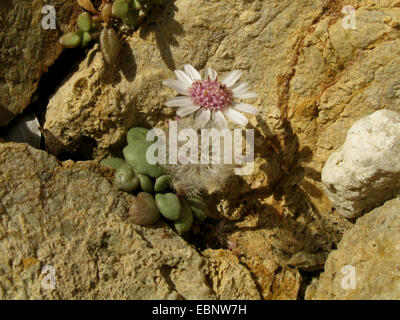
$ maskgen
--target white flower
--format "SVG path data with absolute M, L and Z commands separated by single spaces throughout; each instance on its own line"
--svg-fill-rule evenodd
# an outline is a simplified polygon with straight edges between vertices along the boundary
M 163 84 L 173 89 L 182 95 L 168 100 L 165 104 L 170 107 L 178 107 L 177 115 L 183 117 L 195 113 L 195 125 L 199 128 L 204 128 L 211 118 L 218 129 L 223 129 L 228 127 L 226 118 L 239 125 L 246 126 L 249 120 L 240 112 L 252 114 L 258 114 L 257 109 L 252 105 L 236 101 L 234 99 L 248 99 L 257 97 L 257 93 L 248 92 L 249 85 L 243 82 L 236 84 L 241 75 L 241 71 L 237 70 L 232 71 L 221 81 L 218 80 L 216 71 L 211 68 L 206 68 L 204 80 L 201 77 L 199 73 L 193 66 L 187 64 L 183 66 L 185 71 L 177 70 L 175 72 L 177 79 L 168 79 L 163 81 Z

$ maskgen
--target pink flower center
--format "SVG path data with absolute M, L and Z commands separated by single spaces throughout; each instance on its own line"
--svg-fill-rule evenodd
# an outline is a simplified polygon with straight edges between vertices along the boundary
M 206 80 L 198 80 L 192 83 L 191 87 L 189 88 L 189 92 L 192 102 L 196 105 L 198 105 L 207 110 L 210 109 L 216 111 L 220 111 L 225 109 L 232 104 L 233 97 L 233 93 L 223 84 L 217 81 L 208 79 Z

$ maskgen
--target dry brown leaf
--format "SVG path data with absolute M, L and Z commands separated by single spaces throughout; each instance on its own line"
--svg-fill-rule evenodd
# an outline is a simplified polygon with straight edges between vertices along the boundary
M 77 0 L 78 4 L 86 10 L 91 12 L 95 14 L 97 14 L 98 13 L 96 9 L 94 7 L 91 1 L 92 0 Z

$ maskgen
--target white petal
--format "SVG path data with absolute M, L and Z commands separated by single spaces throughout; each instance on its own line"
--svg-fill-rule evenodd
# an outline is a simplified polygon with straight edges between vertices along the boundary
M 237 111 L 231 108 L 229 108 L 225 113 L 226 116 L 232 121 L 242 126 L 246 126 L 248 122 L 248 120 L 244 115 Z
M 224 129 L 228 127 L 227 122 L 222 112 L 221 111 L 217 111 L 212 113 L 212 117 L 218 129 Z
M 250 92 L 246 92 L 244 93 L 236 94 L 235 93 L 234 98 L 245 99 L 256 98 L 259 96 L 255 93 Z
M 213 69 L 209 67 L 208 66 L 205 73 L 205 77 L 206 79 L 209 78 L 212 80 L 215 80 L 217 77 L 217 72 Z
M 163 83 L 164 85 L 169 87 L 173 89 L 179 93 L 186 95 L 189 95 L 188 90 L 188 86 L 182 82 L 178 80 L 174 79 L 167 79 L 163 81 Z
M 196 111 L 200 108 L 200 106 L 192 105 L 190 106 L 179 107 L 176 113 L 178 116 L 183 117 L 184 117 Z
M 185 72 L 189 75 L 188 76 L 194 81 L 199 80 L 201 80 L 201 77 L 198 71 L 192 66 L 189 64 L 184 65 L 184 67 Z
M 210 119 L 211 112 L 209 111 L 211 110 L 200 109 L 202 110 L 198 111 L 195 117 L 195 124 L 199 129 L 204 128 Z
M 175 74 L 179 81 L 183 82 L 184 83 L 189 87 L 191 86 L 193 82 L 191 78 L 184 72 L 180 70 L 176 70 L 175 73 Z
M 238 102 L 240 103 L 234 103 L 234 108 L 237 110 L 251 114 L 255 114 L 254 115 L 258 114 L 258 112 L 257 108 L 252 105 L 244 103 Z
M 241 82 L 243 83 L 240 83 L 232 88 L 231 87 L 231 91 L 233 92 L 233 95 L 245 93 L 248 90 L 249 86 L 246 82 Z
M 240 77 L 242 73 L 242 72 L 238 70 L 235 70 L 231 72 L 222 80 L 222 83 L 226 85 L 229 88 L 235 84 L 236 82 Z
M 193 105 L 193 104 L 189 97 L 185 96 L 181 96 L 179 97 L 175 97 L 168 100 L 167 99 L 166 106 L 171 107 L 180 107 Z

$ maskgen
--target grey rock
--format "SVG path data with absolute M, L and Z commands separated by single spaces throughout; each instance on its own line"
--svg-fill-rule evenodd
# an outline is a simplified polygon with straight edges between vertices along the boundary
M 314 283 L 307 293 L 307 298 L 316 300 L 323 299 L 343 299 L 347 300 L 354 299 L 387 299 L 400 300 L 400 279 L 399 275 L 400 255 L 400 198 L 395 198 L 359 218 L 353 228 L 345 232 L 337 250 L 332 251 L 329 255 L 325 264 L 325 270 L 320 276 L 318 283 Z M 354 275 L 354 282 L 350 279 Z
M 36 90 L 40 78 L 60 55 L 63 47 L 57 42 L 63 32 L 70 31 L 77 16 L 81 9 L 75 0 L 34 1 L 24 0 L 17 1 L 5 0 L 0 3 L 0 50 L 0 126 L 5 126 L 19 113 L 23 111 L 30 103 L 32 95 Z M 56 7 L 57 29 L 43 29 L 42 20 L 46 15 L 42 13 L 42 8 L 47 4 Z
M 344 216 L 348 218 L 354 218 L 374 208 L 390 198 L 400 194 L 400 113 L 388 110 L 380 110 L 359 120 L 350 128 L 344 145 L 329 157 L 322 171 L 322 180 L 325 192 L 337 210 Z
M 59 162 L 52 156 L 24 144 L 0 143 L 0 299 L 212 299 L 216 297 L 207 283 L 208 262 L 163 222 L 148 228 L 129 223 L 129 209 L 134 197 L 127 193 L 118 191 L 111 183 L 114 170 L 102 167 L 94 162 Z M 52 290 L 41 286 L 45 276 L 42 272 L 44 266 L 54 266 L 56 289 Z

